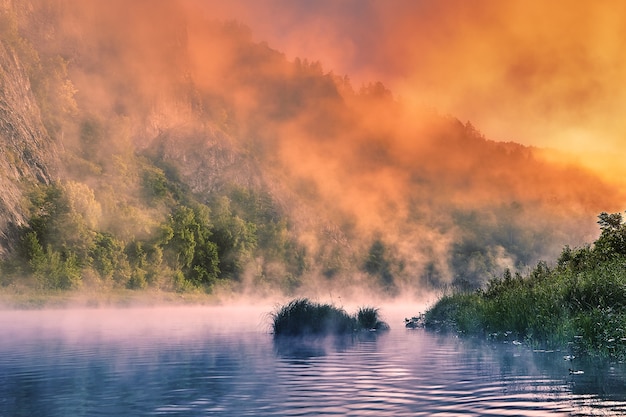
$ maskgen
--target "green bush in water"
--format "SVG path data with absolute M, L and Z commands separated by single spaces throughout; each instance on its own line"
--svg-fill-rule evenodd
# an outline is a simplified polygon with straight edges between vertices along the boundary
M 357 324 L 359 329 L 372 330 L 388 330 L 389 328 L 388 324 L 380 320 L 378 308 L 370 307 L 360 307 L 357 313 Z
M 359 330 L 387 330 L 390 326 L 379 320 L 378 309 L 370 307 L 362 307 L 355 316 L 350 316 L 342 309 L 329 304 L 316 303 L 303 298 L 293 300 L 281 307 L 271 315 L 273 320 L 272 329 L 275 336 L 299 336 L 314 335 L 318 336 L 350 334 Z
M 279 336 L 318 335 L 331 334 L 342 334 L 351 333 L 355 328 L 355 324 L 354 319 L 347 314 L 344 310 L 333 306 L 329 304 L 323 304 L 312 302 L 305 298 L 293 300 L 280 308 L 276 312 L 272 313 L 273 323 L 272 328 L 274 335 Z

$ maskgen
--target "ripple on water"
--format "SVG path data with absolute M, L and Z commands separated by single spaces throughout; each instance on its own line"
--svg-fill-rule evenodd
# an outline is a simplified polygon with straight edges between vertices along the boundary
M 0 415 L 89 416 L 133 415 L 200 416 L 359 416 L 482 415 L 486 416 L 603 415 L 626 413 L 626 395 L 620 396 L 619 383 L 623 383 L 626 372 L 618 364 L 608 370 L 610 387 L 597 383 L 599 376 L 590 370 L 575 379 L 567 373 L 568 365 L 559 353 L 535 353 L 516 346 L 497 346 L 403 329 L 393 329 L 387 334 L 360 339 L 318 341 L 287 340 L 277 341 L 259 327 L 226 329 L 210 324 L 215 312 L 202 310 L 176 310 L 168 312 L 167 320 L 151 321 L 145 312 L 126 311 L 125 320 L 108 320 L 104 314 L 88 314 L 82 320 L 90 326 L 66 328 L 61 319 L 40 314 L 21 321 L 0 317 L 0 327 L 6 337 L 0 339 Z M 132 323 L 123 332 L 115 333 L 114 327 L 125 321 Z

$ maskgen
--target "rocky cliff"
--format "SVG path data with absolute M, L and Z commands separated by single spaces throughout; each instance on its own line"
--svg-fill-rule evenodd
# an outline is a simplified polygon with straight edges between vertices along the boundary
M 16 245 L 15 237 L 17 228 L 27 222 L 23 192 L 26 184 L 34 182 L 49 183 L 54 176 L 57 154 L 53 144 L 43 125 L 39 109 L 30 87 L 30 82 L 16 52 L 4 42 L 0 42 L 0 207 L 0 255 L 4 255 Z

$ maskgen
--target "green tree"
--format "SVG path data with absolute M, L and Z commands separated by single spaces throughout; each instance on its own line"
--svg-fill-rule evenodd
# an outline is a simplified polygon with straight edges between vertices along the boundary
M 127 282 L 130 277 L 130 265 L 128 261 L 127 255 L 124 250 L 124 246 L 122 242 L 118 241 L 112 234 L 98 232 L 94 240 L 94 244 L 89 253 L 92 268 L 99 274 L 101 278 L 111 278 L 116 282 L 121 284 Z
M 623 222 L 622 214 L 618 213 L 609 214 L 603 211 L 599 216 L 598 223 L 601 229 L 601 234 L 594 246 L 594 253 L 602 260 L 604 260 L 626 255 L 626 226 Z
M 172 237 L 169 241 L 168 246 L 172 250 L 175 257 L 174 261 L 176 268 L 188 268 L 192 263 L 196 246 L 196 235 L 195 230 L 197 226 L 194 213 L 192 209 L 185 206 L 181 206 L 176 210 L 172 216 L 170 223 L 172 231 Z
M 43 289 L 69 289 L 78 288 L 81 284 L 81 270 L 76 255 L 71 252 L 64 254 L 53 249 L 51 245 L 47 245 L 44 251 L 38 240 L 35 233 L 31 232 L 26 234 L 23 244 L 25 249 L 28 253 L 29 261 L 29 266 L 32 274 Z
M 250 260 L 257 243 L 256 229 L 256 225 L 243 219 L 231 211 L 230 200 L 226 197 L 221 197 L 214 205 L 214 225 L 211 240 L 216 243 L 220 262 L 220 270 L 224 276 L 236 278 L 242 272 L 246 262 Z
M 210 240 L 212 227 L 209 217 L 210 212 L 207 206 L 198 205 L 194 208 L 183 206 L 178 207 L 171 218 L 170 225 L 173 235 L 166 245 L 173 257 L 175 269 L 181 269 L 187 278 L 197 284 L 212 284 L 218 277 L 220 272 L 218 250 L 217 245 Z
M 391 263 L 388 258 L 387 253 L 387 249 L 384 243 L 380 239 L 376 239 L 371 246 L 364 264 L 364 270 L 369 274 L 377 277 L 385 289 L 391 289 L 394 285 L 394 278 L 391 269 Z

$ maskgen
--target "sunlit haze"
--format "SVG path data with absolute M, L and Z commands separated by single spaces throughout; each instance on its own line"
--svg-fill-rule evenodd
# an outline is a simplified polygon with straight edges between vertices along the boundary
M 32 86 L 41 98 L 44 123 L 62 152 L 60 175 L 73 214 L 58 221 L 58 250 L 74 245 L 88 256 L 97 233 L 110 233 L 120 249 L 153 247 L 152 275 L 171 286 L 175 270 L 188 279 L 208 263 L 190 248 L 185 265 L 179 247 L 159 232 L 181 226 L 172 220 L 193 199 L 217 248 L 212 279 L 233 282 L 254 294 L 277 287 L 306 294 L 329 294 L 329 287 L 387 294 L 412 294 L 451 284 L 477 287 L 508 268 L 523 272 L 540 260 L 556 260 L 564 246 L 580 247 L 598 237 L 597 214 L 623 211 L 626 201 L 622 180 L 623 138 L 626 126 L 619 114 L 626 104 L 621 85 L 626 69 L 623 40 L 626 6 L 618 2 L 574 2 L 564 8 L 555 3 L 519 1 L 289 1 L 283 0 L 243 1 L 181 0 L 159 1 L 36 0 L 33 8 L 15 0 L 14 16 L 38 56 L 16 41 L 26 61 L 40 57 L 44 81 Z M 141 256 L 116 285 L 130 285 L 132 267 L 146 274 Z M 63 222 L 80 219 L 81 242 Z
M 626 415 L 626 117 L 626 0 L 0 0 L 0 416 L 253 415 Z
M 624 42 L 626 23 L 626 5 L 619 1 L 587 1 L 563 2 L 482 0 L 471 2 L 456 0 L 438 2 L 402 0 L 388 1 L 293 1 L 281 0 L 216 2 L 198 1 L 209 14 L 239 20 L 251 27 L 254 38 L 285 52 L 288 58 L 303 57 L 320 61 L 325 69 L 341 75 L 347 74 L 357 86 L 366 81 L 380 80 L 390 87 L 394 95 L 409 102 L 427 105 L 473 123 L 491 139 L 516 142 L 570 152 L 582 163 L 607 173 L 623 173 L 625 123 L 622 115 L 626 102 L 623 80 L 626 73 L 626 54 Z

